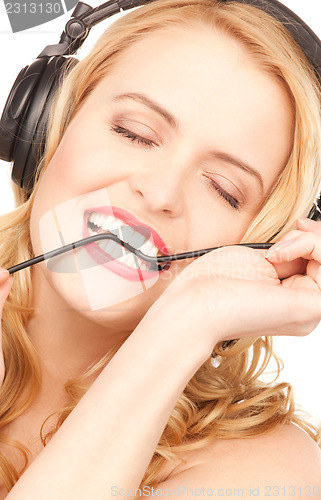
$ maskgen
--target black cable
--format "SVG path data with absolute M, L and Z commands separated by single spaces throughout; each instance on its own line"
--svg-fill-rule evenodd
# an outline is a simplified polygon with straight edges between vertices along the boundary
M 198 257 L 216 249 L 231 245 L 225 245 L 194 251 L 177 254 L 158 256 L 154 257 L 145 255 L 144 253 L 118 238 L 114 233 L 103 233 L 101 234 L 93 235 L 83 239 L 63 246 L 57 249 L 50 251 L 9 268 L 8 270 L 10 274 L 12 274 L 25 268 L 45 260 L 49 259 L 87 244 L 107 239 L 112 240 L 124 247 L 141 259 L 151 264 L 151 270 L 158 271 L 169 270 L 171 260 L 172 261 Z M 244 243 L 235 245 L 240 246 L 244 246 L 259 249 L 269 249 L 274 243 Z M 163 266 L 159 265 L 159 263 L 164 263 L 168 263 Z

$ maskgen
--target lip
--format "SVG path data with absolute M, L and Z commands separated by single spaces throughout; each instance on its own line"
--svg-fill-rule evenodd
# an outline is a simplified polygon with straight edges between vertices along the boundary
M 84 212 L 83 239 L 89 236 L 87 223 L 89 217 L 92 212 L 96 212 L 108 215 L 112 215 L 121 220 L 128 226 L 140 226 L 146 228 L 150 231 L 153 242 L 160 251 L 162 255 L 169 255 L 169 249 L 161 237 L 153 228 L 137 219 L 134 215 L 122 208 L 111 206 L 101 206 L 88 209 Z M 92 243 L 85 246 L 86 249 L 91 256 L 96 260 L 98 264 L 103 266 L 115 273 L 131 281 L 141 281 L 148 280 L 159 275 L 159 271 L 143 271 L 139 269 L 136 270 L 117 260 L 108 260 L 109 255 L 105 252 L 96 244 Z

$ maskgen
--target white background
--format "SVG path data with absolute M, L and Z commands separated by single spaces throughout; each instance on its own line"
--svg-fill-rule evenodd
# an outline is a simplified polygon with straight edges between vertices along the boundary
M 320 394 L 321 374 L 321 324 L 308 336 L 300 338 L 290 337 L 274 337 L 276 353 L 284 360 L 285 366 L 279 380 L 284 380 L 293 384 L 296 402 L 311 415 L 310 421 L 321 424 L 321 398 Z M 17 75 L 22 67 L 31 64 L 45 46 L 57 43 L 71 12 L 64 15 L 55 20 L 32 29 L 13 34 L 6 14 L 4 10 L 4 5 L 1 0 L 0 5 L 0 66 L 1 70 L 0 89 L 0 111 L 2 112 L 7 96 Z M 320 0 L 282 0 L 285 4 L 305 21 L 321 39 Z M 9 181 L 9 164 L 0 160 L 0 214 L 7 212 L 14 206 Z M 94 27 L 84 45 L 78 52 L 76 56 L 80 60 L 89 52 L 96 40 L 109 24 L 122 14 L 118 14 L 111 19 L 103 22 Z M 88 0 L 89 5 L 98 6 L 101 2 Z

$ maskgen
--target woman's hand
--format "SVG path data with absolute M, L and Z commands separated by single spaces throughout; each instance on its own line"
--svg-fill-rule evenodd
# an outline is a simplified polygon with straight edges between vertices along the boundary
M 0 269 L 0 317 L 2 316 L 2 312 L 5 301 L 10 291 L 12 284 L 12 280 L 8 271 L 4 269 Z M 0 327 L 0 388 L 4 379 L 5 371 L 4 360 L 3 356 L 2 347 L 2 343 L 1 324 Z
M 307 287 L 313 289 L 321 288 L 321 221 L 313 221 L 307 218 L 297 219 L 297 226 L 299 230 L 292 230 L 266 252 L 265 256 L 271 262 L 278 271 L 279 277 L 288 276 L 288 279 L 284 280 L 283 285 L 294 288 L 300 286 Z M 294 273 L 295 269 L 300 269 L 299 275 Z M 288 273 L 284 273 L 285 269 L 287 269 Z
M 198 341 L 204 342 L 204 348 L 210 353 L 216 343 L 222 340 L 252 336 L 283 335 L 304 336 L 313 331 L 321 319 L 321 222 L 317 224 L 315 232 L 304 230 L 289 232 L 281 241 L 297 238 L 293 245 L 285 246 L 278 259 L 270 257 L 273 253 L 272 249 L 267 251 L 238 246 L 229 246 L 217 249 L 196 259 L 183 270 L 170 284 L 144 317 L 143 321 L 151 320 L 153 325 L 160 324 L 162 329 L 179 329 L 191 334 Z

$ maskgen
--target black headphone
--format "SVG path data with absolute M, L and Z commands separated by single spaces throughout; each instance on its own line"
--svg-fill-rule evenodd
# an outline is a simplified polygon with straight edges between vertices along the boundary
M 35 61 L 21 70 L 14 83 L 6 102 L 0 122 L 0 159 L 8 162 L 13 161 L 12 174 L 12 180 L 30 195 L 34 184 L 36 169 L 44 151 L 47 125 L 52 98 L 57 87 L 63 67 L 68 63 L 67 72 L 71 70 L 79 61 L 75 58 L 65 57 L 76 53 L 87 37 L 91 28 L 103 20 L 119 12 L 149 3 L 156 0 L 111 0 L 97 7 L 93 8 L 82 2 L 78 2 L 61 36 L 58 44 L 48 46 L 40 53 Z M 321 42 L 312 30 L 295 14 L 277 0 L 220 0 L 222 1 L 249 4 L 259 8 L 278 20 L 283 24 L 303 50 L 315 71 L 317 76 L 321 82 Z M 321 195 L 311 209 L 308 217 L 315 220 L 321 220 Z

